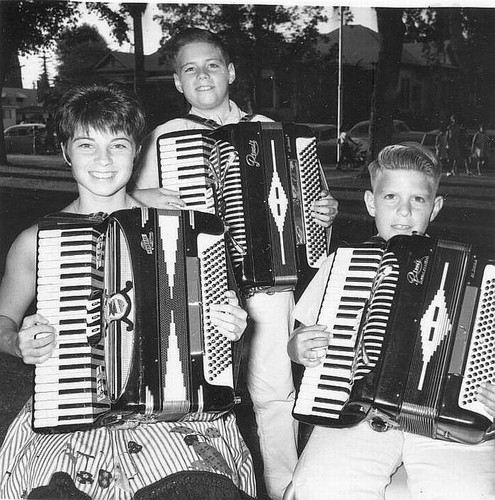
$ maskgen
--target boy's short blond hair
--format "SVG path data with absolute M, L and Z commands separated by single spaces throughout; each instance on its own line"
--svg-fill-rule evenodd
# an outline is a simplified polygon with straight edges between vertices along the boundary
M 373 186 L 377 175 L 384 170 L 411 170 L 421 172 L 429 176 L 434 180 L 435 191 L 438 187 L 441 175 L 441 166 L 436 155 L 430 150 L 416 142 L 404 142 L 404 143 L 387 146 L 382 149 L 379 153 L 377 159 L 371 162 L 368 167 L 372 186 Z
M 216 34 L 207 30 L 195 27 L 190 27 L 176 33 L 168 43 L 168 49 L 171 57 L 175 72 L 178 72 L 177 60 L 180 49 L 187 45 L 194 43 L 208 43 L 218 48 L 223 56 L 226 65 L 230 64 L 230 54 L 228 48 L 220 37 Z

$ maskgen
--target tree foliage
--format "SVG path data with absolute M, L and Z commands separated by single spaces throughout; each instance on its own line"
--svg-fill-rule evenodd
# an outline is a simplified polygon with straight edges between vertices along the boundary
M 0 37 L 2 42 L 0 46 L 0 93 L 6 75 L 15 56 L 34 52 L 39 48 L 53 46 L 63 26 L 75 22 L 77 4 L 63 1 L 53 2 L 20 1 L 16 2 L 0 2 Z M 6 163 L 6 154 L 3 136 L 3 121 L 0 121 L 0 162 Z
M 158 4 L 162 14 L 157 17 L 163 32 L 162 44 L 166 47 L 166 42 L 177 32 L 187 27 L 194 26 L 210 30 L 218 34 L 230 49 L 238 77 L 232 91 L 234 98 L 247 109 L 255 108 L 260 110 L 260 93 L 263 69 L 269 68 L 273 69 L 275 78 L 282 84 L 290 85 L 285 94 L 292 95 L 302 75 L 301 70 L 303 66 L 307 68 L 314 63 L 315 55 L 314 41 L 318 33 L 316 24 L 326 20 L 322 7 L 306 7 L 277 5 L 185 4 L 176 5 Z M 296 83 L 289 76 L 296 77 Z
M 6 74 L 16 55 L 32 54 L 42 49 L 54 48 L 62 35 L 65 29 L 75 28 L 80 18 L 83 2 L 32 0 L 4 1 L 0 0 L 0 94 Z M 109 4 L 97 2 L 87 2 L 86 7 L 91 11 L 97 12 L 101 18 L 108 22 L 117 41 L 122 42 L 128 40 L 127 35 L 129 28 L 127 22 L 129 11 L 124 4 L 116 10 L 110 8 Z M 0 121 L 0 163 L 6 163 L 6 155 L 3 137 L 3 121 Z
M 492 90 L 495 85 L 495 10 L 479 8 L 431 8 L 427 9 L 405 9 L 406 41 L 416 41 L 424 43 L 424 50 L 427 54 L 432 43 L 435 47 L 437 60 L 444 50 L 450 50 L 454 56 L 459 68 L 459 73 L 453 86 L 455 90 L 450 97 L 450 103 L 448 113 L 459 113 L 466 122 L 473 124 L 480 121 L 487 121 L 490 117 L 495 118 L 495 96 Z
M 67 28 L 63 31 L 57 44 L 55 53 L 59 63 L 57 69 L 57 75 L 54 80 L 55 89 L 58 94 L 62 94 L 66 90 L 76 85 L 85 85 L 97 81 L 97 76 L 93 69 L 95 65 L 109 50 L 107 43 L 95 27 L 84 23 L 83 25 L 73 28 Z
M 423 43 L 423 52 L 432 65 L 438 64 L 447 50 L 458 67 L 458 72 L 452 74 L 450 85 L 450 94 L 444 109 L 436 109 L 438 122 L 453 113 L 459 114 L 466 125 L 473 126 L 477 123 L 495 119 L 495 96 L 493 92 L 495 85 L 495 10 L 474 8 L 381 9 L 377 9 L 378 30 L 382 36 L 380 56 L 376 72 L 374 93 L 371 109 L 371 158 L 375 158 L 380 148 L 390 142 L 392 127 L 391 117 L 396 109 L 395 105 L 398 74 L 397 51 L 401 51 L 403 42 Z

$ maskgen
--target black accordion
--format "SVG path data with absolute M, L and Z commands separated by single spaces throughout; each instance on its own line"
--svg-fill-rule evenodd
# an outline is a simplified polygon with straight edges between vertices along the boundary
M 58 332 L 58 344 L 50 359 L 35 367 L 32 427 L 37 432 L 64 432 L 123 422 L 130 419 L 142 422 L 214 419 L 235 404 L 233 354 L 231 344 L 210 321 L 210 305 L 225 302 L 224 293 L 229 288 L 223 222 L 214 215 L 198 212 L 137 208 L 115 212 L 110 215 L 76 216 L 69 214 L 57 214 L 40 221 L 38 235 L 36 308 Z
M 413 235 L 392 237 L 385 247 L 371 245 L 355 248 L 340 248 L 336 251 L 317 324 L 324 324 L 333 335 L 323 363 L 314 368 L 306 368 L 293 411 L 295 418 L 313 424 L 340 427 L 352 426 L 367 419 L 376 430 L 395 428 L 437 439 L 473 444 L 492 438 L 495 431 L 492 419 L 482 404 L 476 400 L 476 391 L 483 382 L 495 382 L 495 261 L 489 249 L 475 249 L 471 245 Z
M 328 189 L 316 152 L 316 139 L 309 127 L 291 123 L 261 122 L 243 122 L 224 126 L 214 130 L 196 130 L 164 134 L 157 139 L 157 146 L 160 186 L 179 191 L 182 199 L 191 208 L 217 213 L 228 227 L 228 246 L 239 286 L 244 289 L 294 289 L 300 273 L 311 268 L 318 268 L 326 256 L 327 246 L 326 230 L 314 222 L 311 212 L 312 202 L 319 198 L 322 189 Z

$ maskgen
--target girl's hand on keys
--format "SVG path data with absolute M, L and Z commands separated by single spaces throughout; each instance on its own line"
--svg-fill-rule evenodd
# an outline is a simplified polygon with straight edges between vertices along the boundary
M 48 324 L 48 320 L 39 314 L 35 314 L 30 316 L 25 317 L 18 333 L 18 338 L 19 350 L 22 356 L 23 360 L 26 364 L 39 364 L 49 359 L 56 344 L 57 335 L 55 328 Z

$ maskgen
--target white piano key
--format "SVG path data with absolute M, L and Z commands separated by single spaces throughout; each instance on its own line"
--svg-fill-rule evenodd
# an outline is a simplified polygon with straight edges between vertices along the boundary
M 91 403 L 96 400 L 96 393 L 88 391 L 86 392 L 77 392 L 60 394 L 58 390 L 54 389 L 51 391 L 40 393 L 34 393 L 34 409 L 36 410 L 38 404 L 45 407 L 57 407 L 61 404 L 68 404 L 77 403 L 81 404 L 86 403 Z
M 36 385 L 40 384 L 40 386 L 45 385 L 56 384 L 62 381 L 74 378 L 96 378 L 97 374 L 97 370 L 94 368 L 87 368 L 83 369 L 78 369 L 68 370 L 66 374 L 59 370 L 55 373 L 52 369 L 43 371 L 41 370 L 36 370 L 35 377 Z M 36 392 L 40 392 L 38 388 Z
M 90 423 L 95 420 L 95 417 L 104 411 L 107 411 L 108 409 L 97 411 L 94 408 L 81 406 L 80 408 L 60 409 L 56 408 L 50 409 L 42 409 L 38 411 L 34 410 L 34 418 L 37 426 L 40 426 L 41 423 L 43 427 L 51 426 L 54 427 L 55 425 L 50 425 L 49 422 L 57 421 L 56 426 L 65 425 L 72 425 L 76 421 L 80 423 Z
M 83 373 L 90 373 L 90 374 L 99 370 L 105 369 L 105 364 L 104 359 L 100 360 L 86 358 L 86 363 L 71 363 L 69 362 L 65 365 L 60 365 L 46 364 L 36 365 L 35 378 L 39 376 L 42 383 L 44 379 L 49 379 L 53 376 L 67 378 L 72 376 L 72 374 Z M 77 366 L 79 365 L 86 365 L 85 367 Z
M 40 430 L 40 431 L 45 429 L 50 430 L 56 428 L 60 428 L 65 425 L 70 426 L 84 425 L 93 423 L 95 417 L 88 415 L 77 419 L 73 419 L 66 421 L 61 420 L 57 418 L 44 418 L 38 417 L 35 421 L 35 429 Z
M 52 285 L 67 286 L 91 286 L 97 288 L 101 285 L 102 281 L 98 276 L 92 275 L 94 276 L 75 277 L 77 276 L 61 278 L 51 277 L 42 277 L 38 278 L 38 286 Z

